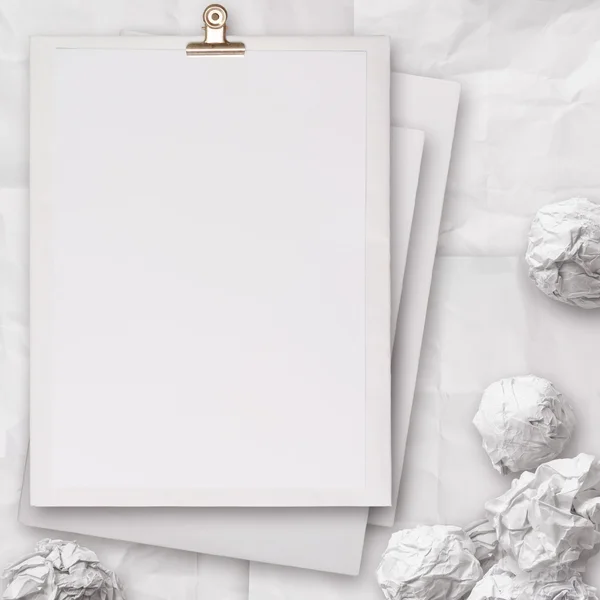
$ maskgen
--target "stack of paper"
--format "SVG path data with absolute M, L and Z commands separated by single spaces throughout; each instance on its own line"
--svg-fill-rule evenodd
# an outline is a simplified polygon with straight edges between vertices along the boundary
M 356 574 L 360 561 L 366 513 L 363 509 L 252 510 L 240 509 L 114 509 L 36 508 L 29 506 L 26 487 L 19 516 L 24 523 L 49 528 L 276 563 Z M 394 506 L 396 502 L 402 464 L 402 456 L 409 419 L 429 284 L 440 216 L 458 99 L 458 86 L 449 83 L 404 75 L 393 75 L 393 123 L 421 127 L 430 143 L 425 150 L 425 164 L 417 197 L 415 220 L 419 235 L 413 236 L 407 274 L 407 282 L 403 298 L 394 357 L 394 462 Z M 394 135 L 394 164 L 392 184 L 394 306 L 398 305 L 412 209 L 416 191 L 423 135 L 414 131 L 397 130 Z M 382 525 L 392 525 L 395 508 L 371 509 L 370 523 Z M 421 314 L 420 322 L 406 306 L 410 301 Z M 349 545 L 354 530 L 357 542 Z
M 393 523 L 398 497 L 404 450 L 416 380 L 421 343 L 458 104 L 459 88 L 457 84 L 414 76 L 394 74 L 392 78 L 392 112 L 391 245 L 391 336 L 394 346 L 392 365 L 392 459 L 391 502 L 380 499 L 385 479 L 354 501 L 347 492 L 309 495 L 278 491 L 273 488 L 298 485 L 298 472 L 285 472 L 286 455 L 273 455 L 277 440 L 266 442 L 262 458 L 253 455 L 246 464 L 265 464 L 272 469 L 245 473 L 234 468 L 239 459 L 233 452 L 226 467 L 214 467 L 201 459 L 209 454 L 210 446 L 223 447 L 207 428 L 197 432 L 197 426 L 171 433 L 175 436 L 161 440 L 163 444 L 172 444 L 178 439 L 197 435 L 203 443 L 195 448 L 202 466 L 190 481 L 193 465 L 185 455 L 180 466 L 164 459 L 160 445 L 149 455 L 148 437 L 137 456 L 146 464 L 137 472 L 138 479 L 119 480 L 106 465 L 117 464 L 126 447 L 135 441 L 132 424 L 149 417 L 153 434 L 161 433 L 164 408 L 154 413 L 160 402 L 169 399 L 168 380 L 174 381 L 173 371 L 168 372 L 153 397 L 146 398 L 151 409 L 146 408 L 143 417 L 130 413 L 121 434 L 109 448 L 111 459 L 106 461 L 106 446 L 101 454 L 75 451 L 85 447 L 86 434 L 64 418 L 53 425 L 62 440 L 69 430 L 72 438 L 58 450 L 56 466 L 71 461 L 74 470 L 60 473 L 53 483 L 44 475 L 45 484 L 36 487 L 33 503 L 28 483 L 30 474 L 26 468 L 19 517 L 24 524 L 62 531 L 143 543 L 268 563 L 352 575 L 358 574 L 363 551 L 366 524 L 389 526 Z M 60 255 L 60 263 L 74 269 L 84 278 L 80 280 L 90 293 L 86 300 L 96 300 L 100 290 L 104 304 L 110 307 L 111 293 L 93 286 L 102 266 L 93 262 L 90 237 L 77 233 L 77 222 L 57 219 L 55 227 L 62 236 L 68 232 L 75 247 L 85 249 L 79 258 L 67 249 Z M 354 481 L 351 469 L 362 463 L 354 456 L 351 441 L 356 439 L 356 430 L 346 430 L 349 445 L 344 446 L 339 436 L 322 437 L 305 464 L 327 455 L 327 440 L 340 445 L 332 458 L 337 470 L 318 470 L 323 479 L 316 481 L 314 472 L 306 471 L 302 488 L 314 488 L 327 480 L 333 488 L 332 473 L 339 473 L 340 457 L 347 459 L 349 475 L 339 480 L 338 487 L 345 490 Z M 243 500 L 238 489 L 232 492 L 238 499 L 221 494 L 213 495 L 206 503 L 210 507 L 196 508 L 198 496 L 185 491 L 182 481 L 197 487 L 199 483 L 226 487 L 243 475 L 253 482 L 265 472 L 262 494 Z M 71 364 L 77 363 L 80 380 L 96 381 L 96 388 L 89 388 L 89 402 L 98 408 L 97 419 L 112 428 L 116 405 L 103 406 L 103 400 L 110 399 L 110 388 L 96 378 L 97 370 L 87 370 L 87 361 L 77 362 L 78 348 L 73 344 L 66 360 Z M 94 213 L 94 223 L 103 225 L 98 235 L 112 234 L 106 238 L 113 243 L 104 252 L 110 252 L 112 264 L 116 266 L 120 255 L 131 254 L 130 248 L 122 245 L 128 237 L 115 238 L 111 223 L 116 208 L 109 205 L 104 214 Z M 55 331 L 79 330 L 89 319 L 89 303 L 74 302 L 62 309 L 65 316 L 58 329 L 47 333 L 50 340 Z M 167 475 L 172 478 L 171 487 L 185 499 L 168 508 L 164 495 L 151 495 L 144 487 L 156 474 L 151 466 L 157 466 L 164 482 Z M 253 563 L 251 570 L 251 592 L 258 598 L 267 598 L 263 583 L 279 573 L 278 567 L 263 565 L 259 570 Z M 80 167 L 75 178 L 66 167 L 61 173 L 65 191 L 71 193 L 88 184 L 96 175 Z M 108 102 L 87 86 L 85 98 L 71 98 L 65 109 L 65 120 L 83 107 L 97 113 L 89 103 L 94 96 L 101 105 Z M 324 396 L 345 400 L 340 406 L 331 405 L 330 423 L 323 422 L 323 432 L 335 429 L 335 417 L 347 409 L 349 397 L 340 389 L 329 389 Z M 224 236 L 214 221 L 199 235 L 205 245 L 194 254 L 208 256 L 209 247 Z M 114 306 L 98 322 L 90 335 L 100 341 L 121 307 Z M 66 152 L 86 137 L 80 126 L 75 128 L 81 140 L 64 135 L 62 142 L 68 165 L 77 164 L 77 156 Z M 258 235 L 264 237 L 271 227 L 267 222 L 261 234 L 254 228 L 244 232 L 241 220 L 237 241 L 252 247 Z M 160 208 L 140 216 L 155 230 L 164 225 L 164 212 Z M 69 57 L 62 76 L 81 78 L 85 72 Z M 62 387 L 67 397 L 73 389 L 82 389 L 71 373 L 65 371 Z M 163 275 L 175 266 L 172 262 L 161 265 L 159 255 L 152 257 L 152 271 Z M 72 296 L 67 275 L 53 294 L 59 300 Z M 110 369 L 127 364 L 127 348 L 110 357 Z M 250 303 L 248 311 L 237 315 L 240 325 L 247 326 L 259 305 Z M 99 186 L 90 197 L 89 203 L 99 205 L 110 189 Z M 254 422 L 257 403 L 252 402 L 247 413 L 241 412 L 240 424 Z M 296 281 L 289 291 L 295 296 L 310 289 L 312 282 Z M 250 257 L 254 261 L 264 259 L 273 248 L 273 242 L 282 243 L 285 238 L 278 237 L 264 246 L 265 254 Z M 339 328 L 330 334 L 339 341 L 350 321 L 339 318 Z M 162 365 L 152 359 L 152 337 L 148 337 L 148 365 L 154 371 Z M 142 371 L 133 371 L 127 385 L 134 394 Z M 351 104 L 344 115 L 336 115 L 340 123 L 356 121 Z M 151 190 L 131 188 L 132 176 L 122 184 L 132 194 L 148 194 Z M 64 405 L 63 417 L 84 409 L 71 402 Z M 306 388 L 299 388 L 296 403 L 315 394 Z M 115 164 L 126 161 L 127 149 L 126 145 L 116 155 Z M 52 465 L 39 462 L 37 473 L 52 473 Z M 204 313 L 210 308 L 197 305 L 206 298 L 193 296 L 189 299 Z M 168 280 L 169 286 L 180 282 L 183 271 L 174 270 L 175 277 Z M 281 385 L 289 385 L 283 361 L 277 368 L 282 371 Z M 346 195 L 349 199 L 358 183 L 350 178 Z M 44 438 L 44 427 L 33 428 L 34 439 Z M 283 178 L 271 182 L 271 189 L 284 189 Z M 99 351 L 93 363 L 106 363 L 107 356 Z M 193 336 L 188 339 L 187 355 L 194 356 Z M 33 219 L 38 228 L 47 216 L 39 213 Z M 322 90 L 326 79 L 314 79 L 315 89 Z M 300 329 L 293 336 L 306 333 L 306 321 L 299 321 Z M 139 81 L 126 94 L 133 104 L 138 104 L 132 96 Z M 64 206 L 77 217 L 77 203 Z M 40 319 L 46 318 L 45 308 L 34 309 Z M 347 389 L 357 389 L 359 383 L 346 380 Z M 223 419 L 231 415 L 232 406 L 224 406 Z M 96 486 L 105 490 L 112 486 L 110 494 L 99 495 Z M 120 206 L 120 218 L 127 216 L 128 206 Z M 294 197 L 306 196 L 307 190 L 297 189 Z M 287 169 L 282 165 L 275 170 L 284 177 Z M 316 413 L 306 410 L 305 418 L 311 421 Z M 93 508 L 100 497 L 106 508 Z M 341 265 L 332 263 L 329 278 Z M 324 122 L 332 123 L 331 113 L 323 116 Z M 298 415 L 288 415 L 302 428 Z M 272 414 L 274 404 L 260 410 Z M 291 420 L 286 429 L 286 439 L 293 428 Z M 232 508 L 239 504 L 264 508 Z M 142 297 L 130 299 L 141 307 Z M 317 331 L 323 329 L 323 323 L 313 323 Z M 339 368 L 347 370 L 350 363 L 346 360 Z M 202 422 L 202 413 L 197 413 L 195 423 Z M 142 283 L 143 293 L 148 293 L 150 286 Z M 305 293 L 300 297 L 304 306 L 308 300 Z M 150 319 L 141 319 L 139 325 L 146 326 Z M 348 280 L 345 293 L 355 284 Z M 216 340 L 220 336 L 217 330 L 210 335 Z M 220 131 L 217 127 L 210 135 L 217 137 Z M 215 373 L 216 382 L 226 374 Z M 115 56 L 115 60 L 121 64 L 124 56 Z M 108 123 L 96 129 L 110 130 Z M 314 63 L 313 73 L 323 65 Z M 253 326 L 264 328 L 266 320 Z M 243 204 L 231 208 L 241 212 Z M 280 279 L 271 293 L 283 284 Z M 99 471 L 93 466 L 100 463 L 104 465 Z M 49 410 L 43 420 L 53 417 Z M 340 376 L 331 375 L 335 381 L 340 382 Z M 188 389 L 191 380 L 181 384 Z M 143 329 L 137 329 L 135 335 L 140 336 Z M 187 181 L 179 189 L 189 188 Z M 215 186 L 224 179 L 217 177 Z M 304 503 L 306 508 L 293 508 Z M 239 387 L 232 393 L 239 396 Z M 140 498 L 155 498 L 140 502 Z

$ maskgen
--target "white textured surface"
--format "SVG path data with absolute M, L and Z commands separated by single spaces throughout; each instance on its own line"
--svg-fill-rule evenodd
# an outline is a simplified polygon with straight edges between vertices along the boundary
M 552 460 L 539 466 L 534 473 L 525 470 L 512 484 L 511 488 L 502 495 L 487 502 L 485 506 L 488 519 L 495 527 L 501 552 L 509 559 L 513 559 L 520 570 L 529 572 L 540 569 L 574 565 L 577 569 L 587 558 L 600 549 L 600 525 L 599 521 L 600 493 L 600 462 L 590 454 L 581 453 L 575 457 Z
M 600 137 L 600 121 L 595 116 L 600 100 L 600 81 L 596 75 L 600 66 L 600 7 L 599 3 L 577 0 L 489 0 L 477 2 L 457 0 L 355 0 L 355 33 L 384 34 L 392 36 L 392 66 L 394 71 L 451 79 L 462 83 L 460 112 L 439 250 L 442 254 L 465 255 L 503 255 L 521 253 L 531 218 L 539 206 L 573 196 L 596 197 L 599 192 L 596 159 Z
M 508 482 L 490 467 L 475 430 L 469 426 L 484 388 L 497 378 L 533 371 L 552 380 L 570 397 L 581 422 L 576 439 L 566 454 L 573 456 L 577 450 L 600 453 L 595 427 L 600 417 L 600 376 L 597 369 L 597 342 L 600 331 L 600 316 L 559 305 L 544 297 L 528 283 L 521 259 L 531 216 L 541 205 L 575 195 L 600 196 L 596 165 L 600 140 L 600 77 L 600 4 L 584 0 L 486 0 L 356 0 L 356 32 L 393 33 L 398 41 L 394 55 L 396 70 L 460 80 L 463 86 L 459 123 L 439 251 L 454 257 L 438 259 L 403 486 L 399 524 L 454 522 L 465 525 L 482 514 L 484 501 L 504 491 Z M 123 15 L 125 3 L 112 0 L 94 8 L 61 0 L 0 0 L 0 130 L 11 134 L 0 136 L 0 187 L 26 183 L 26 87 L 24 58 L 28 33 L 80 33 L 144 27 L 161 32 L 196 31 L 199 14 L 190 2 L 130 1 L 127 14 L 116 23 L 111 13 Z M 194 555 L 95 540 L 86 540 L 107 564 L 114 566 L 131 583 L 130 599 L 239 600 L 245 598 L 246 564 L 203 556 L 198 563 L 198 580 Z M 15 447 L 16 431 L 24 427 L 16 399 L 24 388 L 27 341 L 23 330 L 27 319 L 25 297 L 4 294 L 4 285 L 26 277 L 22 265 L 11 263 L 2 284 L 2 374 L 10 364 L 11 379 L 0 378 L 1 418 L 13 423 L 8 438 L 12 459 L 0 459 L 1 521 L 0 558 L 2 562 L 33 546 L 39 534 L 17 525 L 15 512 L 23 447 Z M 362 576 L 357 579 L 339 577 L 311 579 L 312 574 L 284 569 L 285 576 L 257 584 L 252 600 L 353 600 L 381 599 L 373 573 L 390 534 L 387 529 L 369 528 Z M 289 2 L 251 2 L 239 0 L 234 4 L 270 14 L 262 29 L 244 30 L 239 33 L 309 31 L 308 19 L 316 12 L 330 24 L 327 33 L 334 33 L 344 17 L 351 27 L 347 1 L 336 15 L 337 0 L 297 0 L 285 14 L 292 19 L 286 26 L 279 20 Z M 9 217 L 4 217 L 0 254 L 5 273 L 6 237 Z M 589 583 L 600 584 L 599 563 L 590 566 Z M 481 481 L 467 496 L 461 491 L 475 481 Z M 155 7 L 163 5 L 160 18 Z
M 410 598 L 416 600 L 431 600 L 435 598 L 444 598 L 448 600 L 460 600 L 471 590 L 482 575 L 481 565 L 475 555 L 476 551 L 475 545 L 464 530 L 456 526 L 433 525 L 400 530 L 392 535 L 377 570 L 377 579 L 382 592 L 387 600 L 396 600 L 400 598 Z
M 544 206 L 535 215 L 529 232 L 526 259 L 529 269 L 529 276 L 537 287 L 550 298 L 583 308 L 590 309 L 600 307 L 600 204 L 584 198 L 572 198 Z
M 484 392 L 473 422 L 482 438 L 482 446 L 490 458 L 493 468 L 503 474 L 532 470 L 541 464 L 559 456 L 571 438 L 576 423 L 569 401 L 548 380 L 532 375 L 505 378 L 491 384 Z

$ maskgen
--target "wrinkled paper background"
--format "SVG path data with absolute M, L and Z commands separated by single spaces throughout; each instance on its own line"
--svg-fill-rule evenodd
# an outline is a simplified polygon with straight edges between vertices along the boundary
M 581 311 L 543 297 L 528 281 L 522 260 L 530 218 L 541 205 L 573 196 L 587 196 L 600 201 L 600 3 L 587 0 L 355 0 L 355 32 L 393 35 L 393 70 L 456 80 L 462 83 L 461 102 L 441 235 L 398 515 L 398 525 L 441 522 L 465 525 L 483 515 L 483 502 L 508 488 L 508 481 L 492 470 L 470 423 L 483 389 L 493 380 L 531 371 L 552 381 L 572 400 L 579 419 L 577 434 L 565 454 L 586 451 L 599 455 L 600 377 L 597 366 L 600 311 Z M 26 441 L 27 327 L 27 260 L 26 193 L 12 190 L 27 186 L 27 37 L 32 34 L 118 34 L 122 29 L 197 34 L 204 4 L 187 0 L 105 0 L 101 4 L 65 0 L 0 0 L 0 564 L 30 551 L 43 534 L 17 524 L 16 508 Z M 241 600 L 247 598 L 247 565 L 241 562 L 77 536 L 80 542 L 95 550 L 104 564 L 116 570 L 127 586 L 129 600 Z M 352 0 L 228 0 L 232 33 L 349 33 L 352 29 Z M 252 569 L 253 600 L 381 598 L 373 573 L 390 532 L 369 527 L 364 567 L 359 579 L 329 577 L 296 570 Z M 600 561 L 590 563 L 587 581 L 600 586 Z

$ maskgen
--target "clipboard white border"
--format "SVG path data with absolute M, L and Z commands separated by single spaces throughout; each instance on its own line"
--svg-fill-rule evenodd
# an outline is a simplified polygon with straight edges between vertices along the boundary
M 350 51 L 366 53 L 367 72 L 366 231 L 366 377 L 365 486 L 359 489 L 212 489 L 144 490 L 60 488 L 53 485 L 48 450 L 51 446 L 52 377 L 50 356 L 52 352 L 51 326 L 52 306 L 52 202 L 51 198 L 53 121 L 54 110 L 52 104 L 53 58 L 58 49 L 155 49 L 184 51 L 191 37 L 160 36 L 110 37 L 42 37 L 31 37 L 30 108 L 30 370 L 31 504 L 35 506 L 386 506 L 391 505 L 391 476 L 390 277 L 390 45 L 388 37 L 229 37 L 233 41 L 244 41 L 247 51 Z M 215 60 L 243 60 L 243 58 L 216 57 Z M 190 57 L 189 60 L 211 60 L 211 57 Z

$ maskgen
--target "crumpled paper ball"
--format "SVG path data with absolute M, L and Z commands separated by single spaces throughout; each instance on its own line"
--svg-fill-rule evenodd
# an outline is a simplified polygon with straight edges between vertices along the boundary
M 95 553 L 72 542 L 46 539 L 38 542 L 35 552 L 19 560 L 6 569 L 3 576 L 7 581 L 7 586 L 2 596 L 3 600 L 80 600 L 124 600 L 122 588 L 115 574 L 101 565 Z
M 583 198 L 572 198 L 567 200 L 542 207 L 535 216 L 530 229 L 526 254 L 526 259 L 529 269 L 529 276 L 543 293 L 562 302 L 584 308 L 595 308 L 600 306 L 600 205 Z
M 487 519 L 482 519 L 471 524 L 465 528 L 465 531 L 473 543 L 475 550 L 475 556 L 480 563 L 484 573 L 488 571 L 500 558 L 499 543 L 494 525 Z
M 515 575 L 512 572 L 506 571 L 499 565 L 494 565 L 475 586 L 467 600 L 517 600 L 519 591 L 514 584 Z
M 533 469 L 541 464 L 558 456 L 571 437 L 575 424 L 575 417 L 572 408 L 559 391 L 548 380 L 531 375 L 503 379 L 491 384 L 484 392 L 477 412 L 473 421 L 481 436 L 483 447 L 490 458 L 493 467 L 501 473 L 516 472 Z
M 492 567 L 488 573 L 478 582 L 469 596 L 467 600 L 598 600 L 595 588 L 584 583 L 580 573 L 567 567 L 563 567 L 526 573 L 516 573 L 506 568 L 502 563 Z
M 475 556 L 475 548 L 472 541 L 460 527 L 436 525 L 432 526 L 421 526 L 411 529 L 401 530 L 392 535 L 377 570 L 377 578 L 386 600 L 398 600 L 404 598 L 415 600 L 458 600 L 471 590 L 475 584 L 483 575 L 481 567 Z
M 572 565 L 584 557 L 588 558 L 599 549 L 600 537 L 600 464 L 592 455 L 580 454 L 576 458 L 554 460 L 539 466 L 535 473 L 525 472 L 512 482 L 511 489 L 501 496 L 485 504 L 488 517 L 495 527 L 500 549 L 516 562 L 520 570 L 529 571 L 536 569 Z
M 531 573 L 528 582 L 524 586 L 524 592 L 518 600 L 598 600 L 598 596 L 594 587 L 588 585 L 583 582 L 581 573 L 571 569 L 565 568 L 560 568 L 547 571 Z M 524 576 L 519 576 L 519 581 Z

